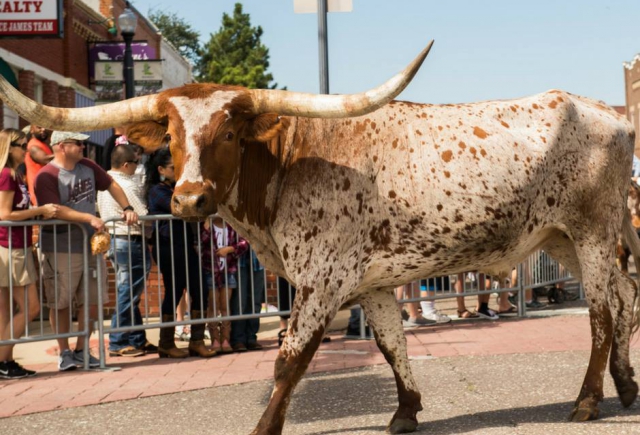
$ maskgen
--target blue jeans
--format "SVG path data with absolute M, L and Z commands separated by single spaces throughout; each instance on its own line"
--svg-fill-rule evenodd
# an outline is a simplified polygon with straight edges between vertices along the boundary
M 250 274 L 251 268 L 247 265 L 240 264 L 239 268 L 240 280 L 239 290 L 233 291 L 230 302 L 231 315 L 250 314 L 255 313 L 259 314 L 261 309 L 261 305 L 264 301 L 265 293 L 264 270 L 261 269 L 253 271 L 253 288 Z M 260 318 L 253 318 L 251 319 L 236 320 L 231 322 L 231 332 L 230 343 L 232 346 L 239 343 L 246 344 L 257 342 L 257 336 L 260 326 Z
M 111 328 L 135 325 L 142 325 L 142 317 L 139 307 L 140 299 L 145 287 L 145 278 L 149 273 L 151 266 L 151 257 L 148 249 L 144 248 L 141 239 L 127 239 L 113 237 L 111 243 L 114 264 L 116 271 L 116 313 L 112 316 Z M 130 332 L 115 332 L 109 334 L 109 349 L 115 351 L 130 346 L 141 348 L 146 344 L 146 335 L 144 329 Z

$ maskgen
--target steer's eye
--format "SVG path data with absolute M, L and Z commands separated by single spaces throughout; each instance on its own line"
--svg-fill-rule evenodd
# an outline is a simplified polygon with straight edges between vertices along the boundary
M 227 132 L 225 136 L 225 139 L 228 141 L 232 140 L 234 136 L 233 133 L 234 132 Z
M 169 144 L 171 141 L 171 135 L 167 133 L 164 138 L 164 140 L 165 144 Z

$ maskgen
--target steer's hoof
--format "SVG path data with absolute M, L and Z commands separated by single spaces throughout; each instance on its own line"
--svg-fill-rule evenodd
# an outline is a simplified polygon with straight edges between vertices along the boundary
M 617 388 L 619 397 L 622 404 L 625 408 L 629 407 L 635 400 L 638 394 L 638 384 L 633 381 L 626 383 L 623 387 Z
M 599 409 L 597 408 L 590 408 L 576 407 L 570 415 L 569 420 L 573 422 L 581 422 L 598 419 Z
M 396 418 L 396 419 L 392 421 L 389 425 L 387 429 L 387 433 L 396 434 L 411 433 L 415 431 L 418 425 L 417 421 L 409 419 Z

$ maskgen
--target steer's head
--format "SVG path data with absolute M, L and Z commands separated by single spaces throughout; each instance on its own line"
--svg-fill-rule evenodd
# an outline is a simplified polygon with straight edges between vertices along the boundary
M 130 138 L 150 151 L 168 142 L 172 154 L 177 182 L 172 203 L 173 214 L 186 219 L 202 219 L 215 211 L 219 203 L 224 202 L 238 177 L 243 143 L 270 140 L 279 132 L 283 125 L 282 115 L 329 118 L 360 116 L 375 110 L 390 101 L 407 86 L 426 57 L 432 45 L 432 40 L 409 66 L 381 86 L 363 93 L 350 95 L 317 95 L 274 90 L 251 90 L 240 87 L 205 84 L 192 84 L 151 95 L 94 107 L 75 109 L 53 108 L 34 102 L 17 91 L 0 76 L 0 98 L 21 116 L 32 123 L 56 130 L 75 131 L 95 130 L 124 125 Z
M 133 123 L 126 126 L 126 134 L 129 139 L 149 150 L 168 144 L 171 152 L 177 181 L 172 202 L 172 214 L 188 219 L 200 219 L 215 212 L 217 204 L 225 202 L 239 176 L 242 147 L 248 143 L 269 141 L 280 132 L 287 121 L 274 113 L 257 113 L 254 107 L 256 92 L 239 87 L 200 84 L 189 85 L 162 93 L 158 96 L 160 109 L 165 116 L 162 120 Z

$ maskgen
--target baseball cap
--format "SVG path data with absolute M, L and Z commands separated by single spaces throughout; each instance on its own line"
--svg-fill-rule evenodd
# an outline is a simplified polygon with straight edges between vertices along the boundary
M 51 146 L 68 140 L 78 140 L 83 141 L 88 140 L 90 136 L 82 133 L 76 132 L 54 131 L 51 137 Z

